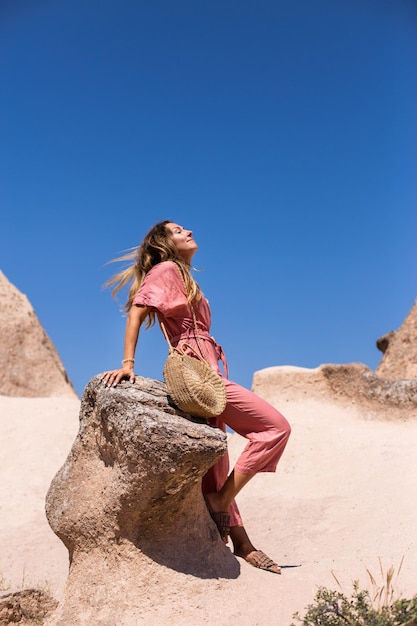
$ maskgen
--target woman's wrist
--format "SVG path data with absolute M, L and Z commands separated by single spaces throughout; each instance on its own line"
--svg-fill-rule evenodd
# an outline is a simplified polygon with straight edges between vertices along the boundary
M 128 357 L 130 358 L 126 358 L 122 359 L 122 366 L 123 366 L 127 363 L 131 363 L 133 367 L 135 360 L 133 357 Z

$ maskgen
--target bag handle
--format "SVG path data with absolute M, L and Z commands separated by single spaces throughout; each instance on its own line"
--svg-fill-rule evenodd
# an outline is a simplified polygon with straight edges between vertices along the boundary
M 173 347 L 170 341 L 164 324 L 161 322 L 160 324 L 164 335 L 167 341 L 169 348 L 169 350 L 170 354 L 175 353 L 175 352 L 182 355 L 186 355 L 185 354 L 184 348 L 188 348 L 199 360 L 202 360 L 201 356 L 195 349 L 195 348 L 188 343 L 184 343 L 182 344 L 182 348 L 177 347 Z
M 193 304 L 189 302 L 189 306 L 191 311 L 194 327 L 194 334 L 198 347 L 200 354 L 191 346 L 188 344 L 183 344 L 193 351 L 196 356 L 207 364 L 211 367 L 211 365 L 207 357 L 207 354 L 200 344 L 200 339 L 198 331 L 198 327 L 194 310 Z M 184 352 L 177 348 L 173 348 L 170 342 L 165 328 L 161 321 L 161 326 L 164 334 L 169 346 L 171 352 L 176 351 L 182 353 Z M 184 278 L 181 271 L 177 264 L 175 264 L 180 277 L 186 291 L 186 286 Z
M 169 347 L 169 352 L 172 353 L 175 351 L 175 350 L 170 341 L 166 330 L 164 325 L 163 322 L 160 322 L 160 325 L 164 335 Z
M 211 367 L 211 365 L 207 357 L 207 353 L 202 347 L 200 343 L 200 337 L 198 331 L 198 327 L 197 323 L 193 304 L 190 302 L 188 302 L 191 311 L 194 327 L 194 334 L 198 348 L 200 352 L 199 358 L 205 362 Z M 185 289 L 186 292 L 186 287 L 185 280 L 180 269 L 177 264 L 176 266 L 179 273 Z M 194 352 L 196 354 L 198 353 L 191 347 L 187 344 Z
M 201 357 L 204 361 L 210 365 L 205 350 L 202 349 L 200 342 L 200 338 L 198 332 L 198 328 L 194 310 L 192 303 L 189 304 L 193 319 L 194 325 L 194 331 L 195 337 L 201 356 Z

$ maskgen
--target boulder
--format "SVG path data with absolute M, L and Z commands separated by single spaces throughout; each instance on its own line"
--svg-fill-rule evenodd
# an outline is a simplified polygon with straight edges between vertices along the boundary
M 0 380 L 0 395 L 16 397 L 50 397 L 55 396 L 78 397 L 70 381 L 59 356 L 52 342 L 44 330 L 26 296 L 8 281 L 0 270 L 0 297 L 2 305 L 0 311 L 0 369 L 2 373 Z
M 51 528 L 67 547 L 70 566 L 63 598 L 54 614 L 46 623 L 51 626 L 99 624 L 103 626 L 124 626 L 138 624 L 144 607 L 148 602 L 157 602 L 160 594 L 166 598 L 184 588 L 187 594 L 192 593 L 193 580 L 208 578 L 236 578 L 239 572 L 239 563 L 222 541 L 205 505 L 201 489 L 201 477 L 227 450 L 227 436 L 223 431 L 201 420 L 182 413 L 170 404 L 164 383 L 138 376 L 134 384 L 124 381 L 115 387 L 106 387 L 97 375 L 89 382 L 82 396 L 79 432 L 65 463 L 53 479 L 46 498 L 46 513 Z
M 416 299 L 409 313 L 400 328 L 395 331 L 391 331 L 377 340 L 377 347 L 383 352 L 383 356 L 378 366 L 375 371 L 381 377 L 398 380 L 413 379 L 417 379 L 417 299 Z

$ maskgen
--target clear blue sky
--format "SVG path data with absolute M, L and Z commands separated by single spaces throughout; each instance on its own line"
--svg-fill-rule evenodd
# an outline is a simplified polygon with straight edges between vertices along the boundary
M 377 337 L 400 326 L 416 298 L 417 241 L 417 3 L 413 0 L 227 0 L 204 2 L 197 0 L 2 0 L 0 6 L 0 67 L 1 185 L 0 268 L 12 283 L 29 298 L 79 394 L 93 374 L 120 366 L 125 319 L 103 285 L 116 268 L 105 263 L 139 242 L 152 224 L 166 217 L 192 229 L 200 248 L 194 259 L 200 283 L 213 308 L 213 333 L 227 353 L 232 379 L 250 388 L 254 371 L 277 364 L 315 367 L 323 363 L 363 362 L 374 370 L 382 356 L 375 347 Z M 162 334 L 155 328 L 140 336 L 136 373 L 159 379 L 167 350 Z

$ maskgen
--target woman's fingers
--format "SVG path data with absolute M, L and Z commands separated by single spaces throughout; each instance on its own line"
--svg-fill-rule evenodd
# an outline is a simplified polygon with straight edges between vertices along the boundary
M 105 386 L 115 386 L 124 378 L 129 378 L 129 382 L 134 383 L 135 381 L 135 374 L 131 370 L 127 370 L 123 369 L 109 371 L 102 374 L 101 379 L 104 382 Z
M 115 384 L 116 376 L 115 372 L 111 371 L 109 372 L 105 372 L 102 376 L 101 378 L 105 385 L 106 386 L 111 386 Z

